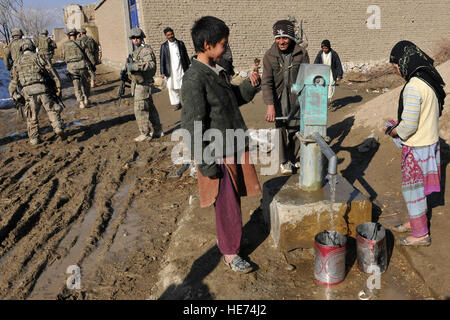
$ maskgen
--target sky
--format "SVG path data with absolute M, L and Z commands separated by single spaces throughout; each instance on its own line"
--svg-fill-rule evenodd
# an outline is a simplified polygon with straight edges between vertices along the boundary
M 63 8 L 71 4 L 87 5 L 91 4 L 95 4 L 99 2 L 98 0 L 23 0 L 24 7 L 40 9 L 47 10 L 51 10 L 55 16 L 53 25 L 47 27 L 51 35 L 53 33 L 51 29 L 58 27 L 64 27 Z
M 24 0 L 24 6 L 44 9 L 57 8 L 62 8 L 68 5 L 73 4 L 85 5 L 98 3 L 100 1 L 94 0 Z

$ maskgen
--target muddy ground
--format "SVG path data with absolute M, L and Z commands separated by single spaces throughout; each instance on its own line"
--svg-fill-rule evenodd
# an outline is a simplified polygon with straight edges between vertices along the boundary
M 358 299 L 358 294 L 365 286 L 367 275 L 359 271 L 354 260 L 348 262 L 348 274 L 342 284 L 332 288 L 320 287 L 314 280 L 314 252 L 310 249 L 298 249 L 283 253 L 273 247 L 272 239 L 265 230 L 260 207 L 261 197 L 244 198 L 242 203 L 244 235 L 242 252 L 257 266 L 256 271 L 247 275 L 238 275 L 226 269 L 220 258 L 216 243 L 213 208 L 199 209 L 196 180 L 186 172 L 180 179 L 170 178 L 169 173 L 179 168 L 171 162 L 172 143 L 169 134 L 179 127 L 180 111 L 172 112 L 165 89 L 155 94 L 154 98 L 167 136 L 150 142 L 138 143 L 132 141 L 138 134 L 130 96 L 117 105 L 118 71 L 100 65 L 98 73 L 99 86 L 93 90 L 92 107 L 84 110 L 77 108 L 72 89 L 68 83 L 63 91 L 66 108 L 62 114 L 69 136 L 65 142 L 55 138 L 45 114 L 41 112 L 40 121 L 43 143 L 38 146 L 28 145 L 25 122 L 16 118 L 15 109 L 0 110 L 0 299 Z M 395 78 L 389 86 L 379 77 L 374 83 L 342 82 L 337 89 L 329 116 L 329 135 L 332 139 L 330 144 L 339 157 L 339 173 L 374 202 L 373 218 L 389 227 L 407 216 L 400 192 L 400 154 L 393 144 L 378 132 L 381 144 L 363 155 L 355 148 L 372 132 L 373 128 L 354 128 L 354 113 L 360 105 L 400 82 Z M 393 247 L 388 270 L 382 277 L 382 289 L 374 299 L 441 299 L 450 295 L 439 283 L 439 276 L 445 274 L 440 266 L 444 248 L 436 244 L 449 240 L 445 230 L 445 217 L 449 214 L 443 205 L 444 193 L 440 205 L 434 209 L 433 247 L 416 249 Z M 271 128 L 264 120 L 265 109 L 259 92 L 254 101 L 241 109 L 249 128 Z M 67 289 L 68 266 L 79 266 L 81 270 L 81 289 Z M 448 181 L 445 172 L 449 157 L 448 145 L 444 142 L 442 146 L 444 181 Z M 260 176 L 261 184 L 274 176 Z M 428 279 L 435 272 L 437 279 Z

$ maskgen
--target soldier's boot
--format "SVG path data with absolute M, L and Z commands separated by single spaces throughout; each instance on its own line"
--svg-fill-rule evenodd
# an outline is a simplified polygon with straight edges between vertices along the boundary
M 90 106 L 90 102 L 87 96 L 85 96 L 83 101 L 86 107 L 89 107 Z
M 66 139 L 66 135 L 64 130 L 60 128 L 56 128 L 58 129 L 55 129 L 55 133 L 58 137 L 59 136 L 60 139 L 64 141 Z
M 29 140 L 29 141 L 31 145 L 38 145 L 41 141 L 39 137 L 34 137 Z
M 157 129 L 159 130 L 154 130 L 152 134 L 151 135 L 152 138 L 160 138 L 164 136 L 164 130 L 163 132 L 162 128 Z
M 142 142 L 147 140 L 151 140 L 153 138 L 149 135 L 146 135 L 142 134 L 140 135 L 133 140 L 137 142 Z
M 84 102 L 85 101 L 80 101 L 79 106 L 80 109 L 82 109 L 86 108 L 86 106 Z

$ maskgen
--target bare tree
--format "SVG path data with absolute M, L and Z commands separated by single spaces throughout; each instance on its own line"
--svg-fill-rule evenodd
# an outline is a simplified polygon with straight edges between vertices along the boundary
M 47 28 L 54 22 L 54 15 L 50 14 L 47 10 L 31 8 L 22 8 L 18 14 L 17 19 L 18 23 L 25 34 L 29 36 L 33 36 L 35 38 L 39 37 L 39 34 L 42 29 Z
M 23 4 L 23 0 L 0 0 L 0 33 L 5 39 L 9 43 L 11 35 L 11 30 L 15 27 L 20 27 L 25 35 L 37 37 L 41 29 L 50 27 L 49 26 L 53 23 L 54 15 L 45 10 L 37 8 L 25 8 Z
M 10 38 L 10 33 L 13 23 L 14 16 L 13 12 L 15 9 L 14 4 L 12 0 L 0 0 L 0 32 L 8 43 Z

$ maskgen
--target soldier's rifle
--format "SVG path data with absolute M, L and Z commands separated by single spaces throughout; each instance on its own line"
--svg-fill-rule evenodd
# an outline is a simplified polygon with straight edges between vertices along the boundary
M 17 111 L 17 116 L 20 115 L 22 120 L 24 120 L 24 114 L 23 110 L 25 106 L 25 98 L 18 92 L 16 92 L 16 93 L 12 99 L 13 103 L 14 101 L 14 106 Z
M 44 68 L 43 70 L 42 68 L 42 76 L 44 77 L 45 81 L 46 92 L 49 94 L 50 98 L 64 109 L 66 108 L 66 107 L 62 100 L 61 95 L 57 95 L 57 88 L 56 83 L 52 76 L 50 74 L 48 70 Z
M 81 47 L 80 46 L 76 41 L 72 40 L 71 40 L 80 50 L 89 69 L 92 73 L 95 73 L 96 69 L 95 65 L 93 64 L 87 56 L 84 49 Z
M 120 106 L 122 97 L 124 96 L 126 85 L 127 83 L 131 83 L 131 81 L 128 76 L 127 72 L 127 68 L 125 66 L 125 68 L 121 70 L 120 75 L 121 84 L 118 91 L 118 99 L 119 97 L 118 103 L 119 108 Z M 133 62 L 132 58 L 133 57 L 129 56 L 126 63 L 128 66 L 128 64 Z

